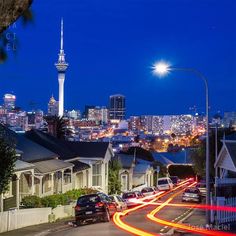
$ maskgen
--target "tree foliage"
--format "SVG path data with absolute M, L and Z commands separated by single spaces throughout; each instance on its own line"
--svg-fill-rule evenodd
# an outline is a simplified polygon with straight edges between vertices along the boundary
M 108 180 L 108 193 L 111 194 L 120 194 L 121 192 L 121 183 L 119 175 L 119 171 L 121 170 L 121 164 L 118 158 L 116 157 L 115 157 L 111 159 L 109 163 Z
M 199 142 L 198 147 L 194 146 L 196 147 L 190 152 L 190 157 L 193 163 L 195 172 L 199 175 L 199 176 L 204 177 L 206 172 L 206 140 L 204 139 Z M 215 160 L 215 134 L 214 130 L 210 130 L 209 135 L 209 147 L 210 167 L 210 176 L 214 178 L 215 170 L 214 166 Z M 228 135 L 234 132 L 230 129 L 219 129 L 217 135 L 218 139 L 217 146 L 217 151 L 218 155 L 222 146 L 222 144 L 221 140 L 222 140 L 224 135 Z
M 5 138 L 0 137 L 0 194 L 3 193 L 5 193 L 8 189 L 10 179 L 12 176 L 14 172 L 14 168 L 17 157 L 16 156 L 14 147 L 4 139 Z
M 34 0 L 0 0 L 0 63 L 5 61 L 7 57 L 7 52 L 6 48 L 13 43 L 12 40 L 12 36 L 10 40 L 9 38 L 9 34 L 13 34 L 9 30 L 7 33 L 7 30 L 14 22 L 18 20 L 18 18 L 22 17 L 22 21 L 24 25 L 28 22 L 33 20 L 33 16 L 32 11 L 29 9 L 33 1 Z M 14 36 L 13 36 L 15 39 L 15 34 Z

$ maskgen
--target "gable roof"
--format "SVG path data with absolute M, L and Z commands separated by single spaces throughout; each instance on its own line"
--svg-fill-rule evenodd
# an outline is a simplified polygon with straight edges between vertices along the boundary
M 109 143 L 107 142 L 78 142 L 66 141 L 58 139 L 51 135 L 37 130 L 31 130 L 26 133 L 27 138 L 31 139 L 33 141 L 58 154 L 60 159 L 67 160 L 72 159 L 77 157 L 94 158 L 104 158 L 109 147 Z
M 132 155 L 121 154 L 117 154 L 118 160 L 120 161 L 121 165 L 122 168 L 125 169 L 129 169 L 131 168 L 133 163 L 134 163 L 134 156 Z
M 30 163 L 25 162 L 20 160 L 16 160 L 15 164 L 14 171 L 21 171 L 25 170 L 34 169 L 35 165 L 34 165 Z
M 225 142 L 225 145 L 232 160 L 236 168 L 236 142 L 232 143 L 234 142 L 230 143 L 232 142 Z
M 74 165 L 73 170 L 75 172 L 77 172 L 91 168 L 89 167 L 91 166 L 86 163 L 81 162 L 81 161 L 76 160 L 74 161 L 69 162 L 72 163 Z
M 16 148 L 23 152 L 21 155 L 21 160 L 28 162 L 32 162 L 42 160 L 44 160 L 56 158 L 59 156 L 57 154 L 34 142 L 25 137 L 25 134 L 17 134 L 16 137 Z

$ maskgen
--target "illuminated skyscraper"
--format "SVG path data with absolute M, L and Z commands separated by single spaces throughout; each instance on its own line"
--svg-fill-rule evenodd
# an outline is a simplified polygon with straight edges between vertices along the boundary
M 15 107 L 16 96 L 12 94 L 5 94 L 3 100 L 4 98 L 4 108 L 9 111 L 9 110 L 13 110 Z
M 121 120 L 125 119 L 125 109 L 126 111 L 125 104 L 125 96 L 124 96 L 120 94 L 115 94 L 117 95 L 111 95 L 110 98 L 109 116 L 110 119 L 115 120 Z
M 61 21 L 61 36 L 60 51 L 58 61 L 55 65 L 58 71 L 59 92 L 59 103 L 58 116 L 61 117 L 64 115 L 64 87 L 65 73 L 67 68 L 69 64 L 67 63 L 65 59 L 65 55 L 63 47 L 63 18 Z

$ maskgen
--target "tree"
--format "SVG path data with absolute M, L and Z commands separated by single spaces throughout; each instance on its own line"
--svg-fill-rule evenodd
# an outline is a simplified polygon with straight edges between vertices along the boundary
M 24 24 L 31 20 L 32 20 L 33 16 L 31 11 L 29 8 L 34 0 L 0 0 L 0 52 L 0 62 L 3 62 L 7 57 L 6 49 L 7 45 L 12 43 L 12 40 L 9 40 L 9 36 L 10 32 L 6 32 L 6 31 L 9 27 L 11 25 L 20 17 L 22 17 L 22 20 Z M 15 39 L 15 35 L 13 33 L 14 37 Z
M 121 164 L 118 158 L 116 157 L 115 157 L 111 159 L 109 163 L 108 180 L 108 193 L 111 194 L 120 194 L 121 192 L 121 183 L 119 175 L 119 171 L 121 170 Z
M 193 163 L 193 166 L 195 171 L 199 176 L 204 177 L 206 172 L 206 160 L 205 156 L 206 152 L 206 143 L 205 139 L 203 140 L 199 140 L 199 144 L 190 152 L 190 157 Z M 214 164 L 215 162 L 215 134 L 214 130 L 210 130 L 209 135 L 209 146 L 210 150 L 209 154 L 210 160 L 210 176 L 214 178 L 215 172 Z M 217 134 L 218 140 L 218 144 L 217 142 L 218 149 L 217 153 L 219 154 L 220 148 L 221 150 L 222 144 L 221 140 L 224 137 L 222 136 L 231 134 L 233 132 L 232 130 L 228 128 L 229 129 L 219 129 Z M 196 140 L 193 142 L 196 143 Z

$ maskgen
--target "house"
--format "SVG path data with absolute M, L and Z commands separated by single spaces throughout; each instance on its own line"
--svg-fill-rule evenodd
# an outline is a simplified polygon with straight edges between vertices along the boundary
M 216 195 L 215 200 L 215 205 L 220 206 L 236 207 L 236 133 L 225 137 L 222 141 L 223 145 L 219 153 L 214 165 L 215 169 L 215 191 Z M 231 212 L 217 211 L 215 214 L 214 222 L 218 224 L 230 222 L 236 222 L 236 213 Z
M 72 188 L 73 171 L 74 163 L 67 163 L 63 161 L 58 159 L 58 155 L 38 144 L 28 139 L 23 133 L 17 134 L 12 131 L 8 130 L 8 134 L 14 139 L 16 143 L 17 153 L 18 160 L 16 161 L 14 174 L 10 183 L 9 189 L 8 193 L 4 194 L 3 209 L 15 208 L 19 208 L 21 200 L 26 196 L 31 195 L 36 195 L 42 197 L 56 193 L 64 192 Z
M 216 161 L 214 165 L 214 166 L 216 170 L 216 178 L 215 182 L 217 190 L 217 196 L 220 197 L 226 197 L 224 198 L 232 197 L 236 197 L 236 134 L 235 134 L 227 136 L 223 141 L 222 139 L 223 145 L 219 153 Z
M 26 137 L 32 141 L 37 143 L 47 149 L 55 153 L 59 156 L 59 159 L 67 163 L 72 163 L 74 166 L 73 171 L 74 175 L 73 186 L 75 188 L 86 187 L 90 187 L 98 189 L 105 192 L 108 192 L 108 165 L 109 161 L 114 155 L 111 144 L 107 142 L 80 142 L 60 140 L 50 135 L 37 130 L 32 130 L 26 133 Z
M 153 182 L 154 170 L 151 162 L 142 160 L 141 158 L 135 158 L 135 156 L 131 155 L 121 154 L 117 154 L 117 157 L 121 164 L 121 169 L 119 173 L 121 182 L 121 190 L 123 191 L 127 191 L 133 189 L 134 187 L 141 186 L 153 186 Z

